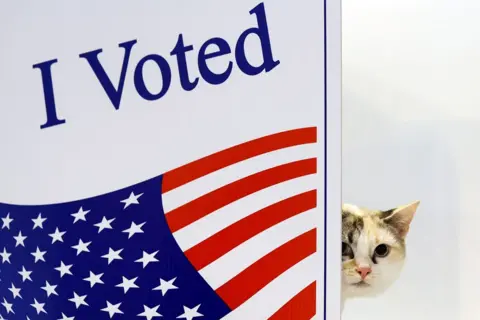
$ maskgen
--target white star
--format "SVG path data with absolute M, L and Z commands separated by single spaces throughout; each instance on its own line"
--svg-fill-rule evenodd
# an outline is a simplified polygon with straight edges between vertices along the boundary
M 14 313 L 12 306 L 13 308 L 13 304 L 8 303 L 4 297 L 4 302 L 0 303 L 5 307 L 7 314 L 11 312 L 13 314 L 15 314 L 15 311 Z
M 185 306 L 183 306 L 184 310 L 184 313 L 181 315 L 177 317 L 177 319 L 181 319 L 181 318 L 189 320 L 191 320 L 194 318 L 203 316 L 203 314 L 199 313 L 198 310 L 200 306 L 200 304 L 195 307 L 191 309 Z
M 58 228 L 56 228 L 55 232 L 48 235 L 51 237 L 52 237 L 52 244 L 56 242 L 57 241 L 63 242 L 63 236 L 65 235 L 66 231 L 60 232 Z
M 74 303 L 75 303 L 77 309 L 82 305 L 88 306 L 88 305 L 85 301 L 87 295 L 82 296 L 78 296 L 76 292 L 74 292 L 74 297 L 68 300 L 70 301 Z
M 81 254 L 83 252 L 90 252 L 90 249 L 89 251 L 88 247 L 91 243 L 92 242 L 88 242 L 84 243 L 81 238 L 79 241 L 78 245 L 73 246 L 71 247 L 77 250 L 77 256 Z
M 101 309 L 101 311 L 108 312 L 111 319 L 115 314 L 123 314 L 123 313 L 119 308 L 121 304 L 121 303 L 116 304 L 114 305 L 112 304 L 108 301 L 106 301 L 107 307 L 103 309 Z
M 32 306 L 32 307 L 36 309 L 37 315 L 41 313 L 42 312 L 46 314 L 47 313 L 44 309 L 45 303 L 40 303 L 36 301 L 38 300 L 34 299 L 34 303 L 30 305 Z
M 10 214 L 9 212 L 5 218 L 1 218 L 3 222 L 2 229 L 4 229 L 5 228 L 10 229 L 10 223 L 14 221 L 12 220 L 14 219 L 10 218 Z
M 13 295 L 14 300 L 17 297 L 22 298 L 22 296 L 20 294 L 21 289 L 20 288 L 16 288 L 12 282 L 11 287 L 10 289 L 9 287 L 9 291 L 11 291 Z
M 108 259 L 108 264 L 109 264 L 115 260 L 123 260 L 123 259 L 120 255 L 120 254 L 123 250 L 124 249 L 120 249 L 116 251 L 115 251 L 111 248 L 109 248 L 109 250 L 108 254 L 103 255 L 102 258 L 104 258 Z
M 32 252 L 31 255 L 33 255 L 35 258 L 35 263 L 39 262 L 37 261 L 41 261 L 45 262 L 45 260 L 44 256 L 46 253 L 46 251 L 40 251 L 39 247 L 37 246 L 36 252 Z
M 109 220 L 106 219 L 106 217 L 103 217 L 102 221 L 94 225 L 95 226 L 99 228 L 98 233 L 105 229 L 112 229 L 111 222 L 112 222 L 116 219 L 114 218 L 113 218 Z
M 61 278 L 66 274 L 73 275 L 70 270 L 73 265 L 74 264 L 69 265 L 65 265 L 62 261 L 60 266 L 54 269 L 60 272 L 60 276 Z
M 71 216 L 73 216 L 75 218 L 73 223 L 75 223 L 80 220 L 86 221 L 86 213 L 87 215 L 90 211 L 91 210 L 83 211 L 83 207 L 81 207 L 77 213 L 71 214 Z
M 145 224 L 147 222 L 144 222 L 138 225 L 133 222 L 132 221 L 130 228 L 127 229 L 121 232 L 130 234 L 128 236 L 129 240 L 134 234 L 139 233 L 143 233 L 145 232 L 141 229 Z
M 24 240 L 28 239 L 27 238 L 27 237 L 22 235 L 21 231 L 20 230 L 18 235 L 13 237 L 16 241 L 16 243 L 15 247 L 17 247 L 19 245 L 23 246 L 24 247 L 25 247 Z
M 149 254 L 144 251 L 143 252 L 143 257 L 135 261 L 136 262 L 144 263 L 143 264 L 143 268 L 144 268 L 151 262 L 158 262 L 159 260 L 155 258 L 155 256 L 158 252 L 159 251 L 152 252 L 154 253 Z
M 74 317 L 68 317 L 63 313 L 62 314 L 62 318 L 60 319 L 57 320 L 74 320 Z
M 104 283 L 101 279 L 101 278 L 103 275 L 103 273 L 98 274 L 94 274 L 94 273 L 90 271 L 90 276 L 82 280 L 84 280 L 90 282 L 91 288 L 96 284 L 104 284 Z
M 11 263 L 9 259 L 11 255 L 12 254 L 7 252 L 5 247 L 4 246 L 3 252 L 0 253 L 0 255 L 2 258 L 2 264 L 6 262 Z
M 22 271 L 17 272 L 22 276 L 22 281 L 25 282 L 27 280 L 33 281 L 30 276 L 32 272 L 33 271 L 27 271 L 23 265 L 22 267 Z
M 38 227 L 42 229 L 43 229 L 43 223 L 48 219 L 46 218 L 42 218 L 41 213 L 39 213 L 38 217 L 35 219 L 31 219 L 34 223 L 33 229 L 36 229 Z
M 45 290 L 47 294 L 47 298 L 48 297 L 52 294 L 53 294 L 58 296 L 58 292 L 57 294 L 56 289 L 57 285 L 50 285 L 48 281 L 46 281 L 46 283 L 44 287 L 41 287 L 41 289 Z
M 175 278 L 174 278 L 168 281 L 166 281 L 160 278 L 160 285 L 152 290 L 161 290 L 162 294 L 162 296 L 166 296 L 164 295 L 171 289 L 177 289 L 179 288 L 172 283 L 177 279 Z
M 126 199 L 125 199 L 120 202 L 125 204 L 124 209 L 125 209 L 131 205 L 132 204 L 139 204 L 138 200 L 143 194 L 143 193 L 136 195 L 135 196 L 134 192 L 131 192 L 130 196 Z
M 133 279 L 128 279 L 122 276 L 122 283 L 121 283 L 115 286 L 117 287 L 121 287 L 124 289 L 124 293 L 127 293 L 128 290 L 132 288 L 139 288 L 135 283 L 138 277 L 132 278 Z
M 146 320 L 152 320 L 152 318 L 157 317 L 161 317 L 163 316 L 159 313 L 157 311 L 160 305 L 150 308 L 148 306 L 144 305 L 144 312 L 141 313 L 136 316 L 146 317 Z

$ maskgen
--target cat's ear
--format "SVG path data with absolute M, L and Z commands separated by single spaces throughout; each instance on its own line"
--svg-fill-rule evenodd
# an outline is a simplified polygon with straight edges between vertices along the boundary
M 345 204 L 347 203 L 343 204 L 342 205 L 342 219 L 344 219 L 351 215 L 355 215 L 359 209 L 357 206 L 350 204 Z
M 413 218 L 420 203 L 420 201 L 416 201 L 407 205 L 401 206 L 394 209 L 382 212 L 381 216 L 384 222 L 394 227 L 399 233 L 402 238 L 405 238 L 409 230 L 410 224 Z

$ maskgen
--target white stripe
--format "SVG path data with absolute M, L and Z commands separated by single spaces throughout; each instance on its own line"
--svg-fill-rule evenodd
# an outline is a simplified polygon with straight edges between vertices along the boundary
M 291 162 L 314 157 L 318 154 L 318 145 L 314 144 L 308 144 L 288 148 L 275 151 L 249 159 L 243 161 L 212 173 L 186 184 L 178 188 L 166 193 L 162 195 L 164 210 L 166 213 L 199 197 L 228 184 L 248 176 L 273 167 Z
M 314 228 L 315 224 L 315 214 L 317 210 L 312 209 L 282 222 L 270 228 L 250 239 L 199 271 L 202 276 L 213 289 L 215 290 L 237 275 L 258 260 L 282 245 L 300 235 Z
M 267 188 L 236 201 L 206 216 L 174 233 L 174 236 L 181 249 L 184 251 L 192 247 L 232 224 L 248 216 L 253 213 L 270 205 L 298 194 L 312 190 L 318 185 L 319 177 L 313 174 L 290 180 Z M 315 222 L 312 226 L 316 225 Z
M 308 257 L 291 268 L 273 281 L 239 307 L 229 314 L 222 318 L 222 320 L 264 320 L 270 317 L 297 294 L 313 282 L 320 273 L 318 269 L 318 262 L 315 256 L 319 254 L 313 254 Z

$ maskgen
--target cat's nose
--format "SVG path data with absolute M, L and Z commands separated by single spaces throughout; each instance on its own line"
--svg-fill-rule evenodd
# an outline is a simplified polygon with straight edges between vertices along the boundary
M 357 272 L 361 277 L 363 281 L 372 271 L 373 270 L 369 267 L 357 267 L 356 270 Z

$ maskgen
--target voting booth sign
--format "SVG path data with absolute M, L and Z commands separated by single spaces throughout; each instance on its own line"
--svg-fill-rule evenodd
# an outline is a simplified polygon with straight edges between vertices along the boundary
M 32 2 L 4 4 L 0 14 L 4 27 L 0 32 L 0 243 L 0 319 L 213 319 L 261 320 L 266 319 L 339 319 L 340 284 L 340 1 L 323 0 L 230 2 L 209 0 L 191 2 L 177 1 Z

